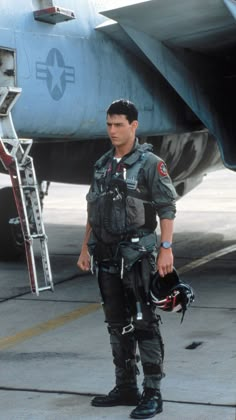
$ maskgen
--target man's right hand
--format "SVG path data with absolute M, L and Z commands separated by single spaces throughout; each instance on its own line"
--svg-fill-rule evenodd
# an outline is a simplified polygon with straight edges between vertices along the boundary
M 82 270 L 85 271 L 89 271 L 90 269 L 90 263 L 91 259 L 87 249 L 82 249 L 81 253 L 80 254 L 79 258 L 77 262 L 77 266 Z

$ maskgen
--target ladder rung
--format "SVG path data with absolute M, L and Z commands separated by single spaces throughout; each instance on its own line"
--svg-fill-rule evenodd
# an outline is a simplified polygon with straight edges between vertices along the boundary
M 46 241 L 47 237 L 45 234 L 32 234 L 30 238 L 35 239 L 45 239 Z
M 44 287 L 38 288 L 38 291 L 42 291 L 49 290 L 54 291 L 54 290 L 53 286 L 48 286 Z
M 29 185 L 21 185 L 22 190 L 23 189 L 34 190 L 38 187 L 35 185 L 31 185 L 33 186 Z

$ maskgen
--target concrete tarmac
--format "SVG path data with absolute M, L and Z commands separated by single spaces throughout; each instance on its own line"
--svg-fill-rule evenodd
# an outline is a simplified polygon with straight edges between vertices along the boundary
M 44 221 L 49 240 L 49 247 L 55 290 L 43 292 L 38 297 L 30 293 L 27 269 L 24 259 L 17 262 L 0 262 L 0 316 L 1 320 L 0 347 L 0 420 L 95 420 L 102 419 L 127 420 L 132 407 L 95 408 L 90 405 L 91 396 L 107 393 L 114 385 L 114 368 L 96 280 L 94 276 L 80 272 L 76 265 L 81 246 L 86 218 L 86 205 L 85 196 L 88 186 L 51 184 L 44 206 Z M 187 311 L 182 325 L 180 315 L 161 312 L 162 322 L 161 329 L 165 344 L 165 370 L 166 376 L 163 380 L 162 391 L 164 402 L 164 412 L 154 417 L 163 420 L 236 420 L 236 306 L 235 302 L 236 288 L 236 174 L 225 169 L 207 176 L 204 182 L 177 203 L 178 214 L 176 218 L 174 244 L 175 264 L 182 280 L 193 286 L 196 296 L 195 301 Z M 10 181 L 6 176 L 0 175 L 0 188 Z M 140 373 L 139 382 L 141 389 L 142 377 Z

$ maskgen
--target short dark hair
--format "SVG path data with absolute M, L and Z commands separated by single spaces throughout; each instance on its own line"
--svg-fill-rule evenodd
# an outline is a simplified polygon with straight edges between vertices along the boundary
M 125 99 L 120 99 L 113 102 L 112 103 L 107 110 L 107 115 L 109 114 L 110 116 L 116 114 L 121 115 L 125 115 L 130 124 L 131 123 L 135 120 L 138 120 L 138 111 L 134 104 L 130 101 Z

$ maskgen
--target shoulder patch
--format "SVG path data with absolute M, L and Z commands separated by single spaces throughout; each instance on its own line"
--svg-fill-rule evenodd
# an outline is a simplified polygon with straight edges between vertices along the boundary
M 164 162 L 162 161 L 160 162 L 159 162 L 157 166 L 157 170 L 161 177 L 162 176 L 167 176 L 168 174 L 167 168 Z

